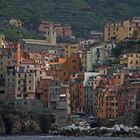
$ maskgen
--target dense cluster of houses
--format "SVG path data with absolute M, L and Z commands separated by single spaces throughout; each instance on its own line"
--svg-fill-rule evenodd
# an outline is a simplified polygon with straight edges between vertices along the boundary
M 0 38 L 0 100 L 9 103 L 14 103 L 15 107 L 25 109 L 29 111 L 41 111 L 46 110 L 61 114 L 68 114 L 76 112 L 84 112 L 88 115 L 92 115 L 104 119 L 106 118 L 111 119 L 121 116 L 127 112 L 136 111 L 140 111 L 140 52 L 132 49 L 125 51 L 117 58 L 113 55 L 113 50 L 117 47 L 117 43 L 121 41 L 130 42 L 131 40 L 136 41 L 139 39 L 140 27 L 140 18 L 136 17 L 131 21 L 125 21 L 121 23 L 113 23 L 105 25 L 103 33 L 94 31 L 91 32 L 88 40 L 80 40 L 78 44 L 71 44 L 57 43 L 56 40 L 57 35 L 56 30 L 58 31 L 58 25 L 53 25 L 52 23 L 42 22 L 39 29 L 44 32 L 45 30 L 46 40 L 23 39 L 23 44 L 15 43 L 17 44 L 10 43 Z M 62 26 L 63 30 L 67 27 Z

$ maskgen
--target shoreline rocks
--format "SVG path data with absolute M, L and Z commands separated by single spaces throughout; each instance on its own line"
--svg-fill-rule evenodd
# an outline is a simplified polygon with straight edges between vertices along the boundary
M 0 135 L 2 135 L 6 134 L 5 124 L 4 124 L 1 114 L 0 117 Z
M 114 127 L 110 128 L 105 127 L 95 128 L 82 128 L 81 126 L 77 126 L 73 124 L 73 125 L 68 126 L 61 128 L 62 129 L 58 131 L 60 131 L 60 135 L 67 136 L 95 136 L 112 137 L 140 137 L 140 128 L 136 126 L 135 125 L 132 129 L 132 127 L 128 127 L 121 124 L 122 125 L 115 125 Z

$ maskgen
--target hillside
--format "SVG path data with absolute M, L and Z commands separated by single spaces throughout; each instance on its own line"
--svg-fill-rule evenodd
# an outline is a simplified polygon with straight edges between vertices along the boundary
M 75 33 L 79 35 L 82 31 L 83 36 L 88 31 L 92 29 L 98 29 L 96 30 L 102 29 L 104 23 L 108 22 L 109 21 L 114 21 L 131 18 L 134 16 L 139 16 L 140 14 L 140 0 L 0 0 L 0 17 L 1 21 L 12 18 L 18 18 L 25 22 L 25 24 L 29 23 L 33 23 L 37 25 L 41 19 L 50 20 L 59 22 L 68 23 L 72 25 Z

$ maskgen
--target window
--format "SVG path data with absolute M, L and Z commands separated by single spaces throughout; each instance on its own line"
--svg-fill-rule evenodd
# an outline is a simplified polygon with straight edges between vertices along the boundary
M 75 77 L 75 73 L 73 73 L 73 77 Z
M 14 48 L 13 51 L 14 52 L 16 53 L 16 48 Z
M 20 91 L 20 87 L 18 87 L 19 92 Z
M 29 80 L 29 83 L 31 83 L 31 80 Z
M 20 84 L 20 80 L 18 80 L 18 84 Z
M 4 90 L 0 90 L 0 94 L 5 94 L 5 91 Z
M 13 59 L 13 63 L 16 63 L 18 61 L 14 60 Z
M 31 74 L 28 75 L 31 77 Z
M 138 60 L 137 59 L 136 64 L 138 64 Z
M 63 75 L 66 75 L 66 72 L 64 72 Z
M 24 103 L 25 104 L 27 104 L 26 100 Z
M 120 77 L 122 76 L 118 75 L 118 79 L 120 79 Z
M 18 74 L 18 77 L 20 77 L 20 74 Z
M 72 60 L 73 63 L 76 63 L 76 60 Z
M 29 90 L 31 90 L 31 87 L 29 87 Z
M 17 97 L 21 97 L 21 94 L 17 94 Z
M 73 66 L 73 70 L 74 69 L 77 67 Z

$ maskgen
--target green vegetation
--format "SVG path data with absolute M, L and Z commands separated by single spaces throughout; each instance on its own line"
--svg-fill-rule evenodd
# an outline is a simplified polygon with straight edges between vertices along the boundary
M 139 16 L 140 10 L 140 0 L 1 0 L 0 5 L 0 17 L 1 21 L 6 20 L 12 18 L 16 18 L 20 19 L 25 22 L 24 23 L 25 26 L 29 27 L 29 26 L 32 22 L 34 30 L 37 27 L 40 20 L 46 20 L 50 21 L 51 20 L 57 22 L 67 23 L 72 25 L 75 34 L 81 36 L 86 36 L 89 31 L 93 29 L 98 29 L 96 30 L 102 29 L 103 25 L 107 22 L 114 21 L 118 21 L 131 18 L 134 16 Z
M 8 28 L 4 30 L 3 33 L 4 34 L 6 39 L 9 41 L 18 41 L 19 35 L 19 33 L 14 29 Z

